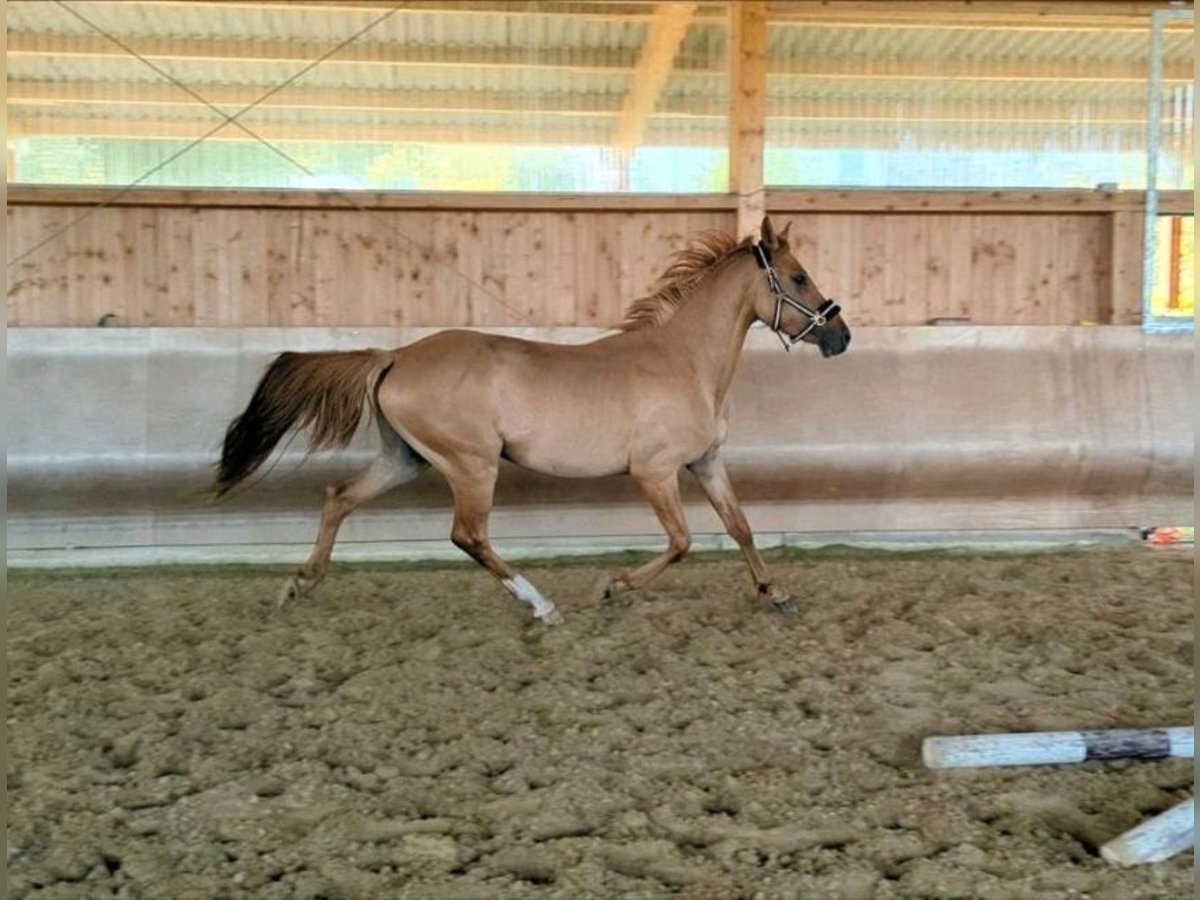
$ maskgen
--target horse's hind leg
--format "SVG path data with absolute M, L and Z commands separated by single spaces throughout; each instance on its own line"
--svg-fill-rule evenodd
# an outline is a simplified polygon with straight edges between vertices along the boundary
M 795 613 L 795 607 L 791 599 L 772 584 L 765 564 L 755 545 L 752 532 L 734 492 L 723 462 L 719 456 L 710 456 L 693 463 L 689 468 L 696 476 L 711 503 L 729 534 L 739 546 L 745 558 L 760 599 L 770 600 L 776 609 L 786 614 Z
M 495 482 L 498 474 L 498 462 L 493 459 L 476 458 L 462 461 L 444 470 L 454 496 L 454 520 L 451 536 L 451 541 L 499 580 L 512 596 L 532 607 L 535 617 L 550 625 L 562 624 L 562 618 L 555 608 L 533 585 L 496 554 L 488 539 L 488 520 L 492 506 Z
M 309 594 L 325 577 L 338 530 L 342 522 L 359 506 L 395 487 L 417 477 L 429 466 L 381 420 L 380 429 L 384 437 L 384 449 L 359 476 L 342 485 L 327 488 L 317 540 L 308 560 L 286 583 L 280 593 L 276 608 L 281 608 L 287 603 Z
M 635 479 L 648 500 L 668 536 L 668 547 L 666 551 L 632 572 L 621 574 L 609 581 L 603 592 L 605 597 L 612 597 L 625 591 L 643 587 L 670 565 L 684 558 L 690 547 L 690 535 L 683 508 L 678 481 L 678 472 L 672 469 L 669 473 L 645 474 L 635 474 Z

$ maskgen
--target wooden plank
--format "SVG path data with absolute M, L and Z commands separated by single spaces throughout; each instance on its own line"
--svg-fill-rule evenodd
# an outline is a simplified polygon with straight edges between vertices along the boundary
M 480 234 L 480 213 L 465 211 L 448 211 L 435 216 L 434 239 L 437 256 L 454 275 L 440 270 L 438 281 L 438 306 L 447 321 L 454 323 L 481 321 L 489 302 L 494 302 L 487 294 L 496 289 L 485 284 L 485 273 L 495 266 L 486 251 L 486 245 Z
M 156 292 L 155 316 L 153 324 L 189 326 L 196 324 L 196 295 L 193 289 L 193 276 L 192 261 L 194 257 L 195 221 L 203 212 L 198 209 L 157 209 L 156 214 L 162 222 L 157 250 L 163 258 L 162 289 Z
M 201 207 L 324 208 L 347 209 L 351 202 L 366 209 L 449 210 L 545 210 L 585 212 L 607 210 L 642 212 L 736 211 L 736 199 L 728 194 L 558 194 L 454 192 L 410 192 L 291 190 L 264 191 L 243 189 L 83 188 L 13 184 L 8 190 L 8 206 L 118 206 Z M 1100 192 L 1091 190 L 824 190 L 767 190 L 768 207 L 786 217 L 825 212 L 902 213 L 1107 213 L 1144 210 L 1145 194 L 1141 191 Z M 1177 190 L 1160 192 L 1159 209 L 1163 214 L 1186 215 L 1193 212 L 1193 191 Z
M 995 190 L 928 189 L 916 190 L 847 190 L 843 189 L 801 190 L 776 189 L 767 192 L 771 208 L 797 213 L 807 211 L 853 211 L 882 213 L 929 212 L 952 212 L 975 213 L 1006 212 L 1018 213 L 1035 212 L 1107 212 L 1144 209 L 1145 195 L 1143 191 L 1104 191 L 1071 189 Z M 1192 191 L 1160 191 L 1159 206 L 1165 212 L 1193 209 L 1194 196 Z
M 549 15 L 570 17 L 590 21 L 645 21 L 651 17 L 651 9 L 648 0 L 625 0 L 621 2 L 597 2 L 593 0 L 538 0 L 536 7 L 525 0 L 409 0 L 398 6 L 396 0 L 278 0 L 90 0 L 97 5 L 101 4 L 150 8 L 180 6 L 211 10 L 237 10 L 282 12 L 315 11 L 326 15 L 376 13 L 388 11 L 409 15 L 432 12 L 445 16 L 480 18 L 485 16 L 524 19 Z M 713 18 L 718 14 L 715 8 L 721 4 L 710 1 L 706 4 Z
M 26 325 L 86 324 L 72 320 L 68 302 L 73 289 L 67 267 L 67 256 L 70 245 L 67 241 L 54 239 L 79 213 L 70 209 L 38 208 L 16 210 L 10 207 L 7 212 L 8 241 L 16 259 L 8 268 L 7 311 L 9 324 Z M 29 252 L 41 243 L 39 250 Z
M 951 217 L 936 217 L 920 216 L 913 219 L 925 236 L 922 258 L 925 273 L 927 291 L 925 309 L 925 321 L 959 316 L 951 291 L 953 250 L 951 239 L 955 230 L 951 225 Z
M 1017 259 L 1017 236 L 1025 222 L 1025 217 L 1003 220 L 995 216 L 973 215 L 970 219 L 972 238 L 971 256 L 972 262 L 970 295 L 972 320 L 977 324 L 1006 324 L 1014 316 L 1018 306 Z
M 1081 217 L 1064 216 L 1060 217 L 1047 217 L 1053 231 L 1048 242 L 1053 259 L 1055 277 L 1052 294 L 1045 299 L 1052 312 L 1050 321 L 1057 324 L 1077 324 L 1082 321 L 1097 322 L 1099 314 L 1099 300 L 1096 289 L 1096 266 L 1087 242 L 1089 231 Z
M 216 97 L 243 95 L 245 102 L 222 104 L 202 93 L 203 100 L 154 86 L 142 98 L 104 93 L 95 101 L 87 97 L 94 91 L 70 89 L 64 99 L 10 101 L 10 133 L 22 137 L 51 136 L 133 137 L 158 140 L 201 137 L 211 131 L 216 121 L 209 103 L 233 112 L 244 106 L 293 112 L 293 121 L 263 122 L 249 115 L 241 120 L 252 133 L 281 140 L 309 141 L 325 139 L 344 143 L 395 140 L 404 132 L 429 142 L 529 142 L 531 129 L 485 121 L 481 116 L 508 113 L 537 117 L 536 137 L 540 143 L 581 143 L 588 139 L 626 151 L 645 142 L 651 117 L 662 123 L 680 122 L 699 134 L 672 134 L 671 143 L 708 141 L 730 111 L 717 100 L 686 96 L 664 100 L 630 95 L 620 110 L 614 100 L 575 93 L 538 97 L 508 92 L 395 91 L 327 89 L 282 92 L 255 104 L 262 91 L 215 87 Z M 1016 102 L 1006 97 L 941 101 L 924 109 L 921 118 L 927 127 L 1070 125 L 1079 122 L 1081 102 L 1071 98 Z M 762 114 L 780 129 L 814 123 L 844 129 L 894 122 L 905 116 L 906 104 L 892 99 L 865 99 L 849 103 L 842 99 L 788 98 L 765 101 Z M 1103 104 L 1087 103 L 1087 118 L 1092 127 L 1115 128 L 1147 125 L 1144 102 L 1116 100 Z M 410 121 L 411 116 L 432 112 L 457 118 L 446 125 L 428 126 Z M 214 132 L 207 140 L 247 140 L 246 131 L 235 125 Z M 369 123 L 343 113 L 385 113 Z M 317 110 L 322 120 L 303 119 L 295 113 Z M 165 107 L 162 116 L 146 116 L 146 106 Z M 615 136 L 608 131 L 615 118 Z
M 53 136 L 131 138 L 154 140 L 248 141 L 252 139 L 237 124 L 225 125 L 214 131 L 213 113 L 206 118 L 197 116 L 194 120 L 173 120 L 157 118 L 103 116 L 91 117 L 47 115 L 22 116 L 10 115 L 8 122 L 8 139 Z M 441 125 L 427 126 L 401 121 L 393 123 L 340 122 L 336 121 L 287 123 L 247 121 L 246 126 L 257 138 L 271 142 L 368 143 L 422 142 L 437 144 L 447 144 L 447 128 Z M 540 145 L 576 145 L 582 143 L 604 144 L 609 137 L 605 119 L 598 116 L 588 128 L 578 121 L 563 127 L 544 123 L 533 133 Z M 470 124 L 471 143 L 508 145 L 529 142 L 532 130 L 528 124 L 487 125 L 472 120 L 479 111 L 462 112 L 463 126 Z M 685 135 L 693 145 L 705 145 L 709 139 L 702 129 L 699 134 Z
M 114 187 L 92 188 L 66 188 L 54 186 L 15 185 L 8 187 L 9 206 L 90 206 L 102 204 L 120 206 L 228 207 L 232 208 L 259 207 L 271 209 L 324 208 L 347 209 L 350 199 L 359 207 L 370 209 L 423 210 L 562 210 L 582 212 L 612 210 L 675 212 L 693 210 L 734 210 L 737 202 L 728 194 L 595 194 L 470 192 L 364 191 L 292 190 L 139 188 L 130 190 Z
M 400 237 L 394 257 L 396 268 L 393 284 L 393 303 L 401 310 L 405 324 L 417 326 L 459 324 L 448 321 L 445 313 L 439 307 L 439 260 L 436 255 L 436 248 L 429 240 L 429 235 L 435 230 L 436 214 L 432 217 L 406 211 L 397 211 L 387 216 L 390 229 Z M 486 315 L 486 309 L 480 316 L 480 324 L 494 324 Z
M 322 67 L 356 65 L 444 67 L 448 68 L 557 69 L 582 72 L 627 73 L 635 69 L 636 55 L 632 49 L 545 46 L 532 53 L 521 47 L 481 49 L 362 39 L 343 46 L 338 52 L 322 60 Z M 330 52 L 328 40 L 254 40 L 235 38 L 185 38 L 123 34 L 122 42 L 143 58 L 159 61 L 212 62 L 215 66 L 251 63 L 308 63 Z M 90 59 L 128 59 L 129 52 L 103 35 L 95 33 L 68 34 L 10 31 L 8 37 L 8 57 L 82 57 Z
M 1134 211 L 1113 212 L 1110 217 L 1110 246 L 1111 270 L 1109 300 L 1101 315 L 1101 320 L 1116 324 L 1139 324 L 1142 319 L 1142 299 L 1144 260 L 1143 251 L 1144 231 L 1144 214 Z
M 459 111 L 453 125 L 419 125 L 404 120 L 391 122 L 310 121 L 255 123 L 253 133 L 264 140 L 347 144 L 415 142 L 439 145 L 469 141 L 475 144 L 525 144 L 534 139 L 541 146 L 604 144 L 612 137 L 606 118 L 576 119 L 568 123 L 553 115 L 530 121 L 531 112 L 517 126 L 512 117 L 480 123 L 480 111 Z M 9 139 L 56 136 L 135 138 L 143 140 L 182 140 L 248 141 L 245 131 L 232 125 L 213 131 L 208 119 L 178 122 L 153 116 L 154 129 L 147 128 L 145 117 L 22 115 L 15 108 L 7 123 Z M 855 147 L 895 149 L 895 137 L 878 126 L 881 121 L 894 121 L 894 114 L 878 110 L 867 117 L 832 115 L 818 119 L 776 118 L 778 134 L 783 142 L 802 143 L 811 149 Z M 688 128 L 650 128 L 643 143 L 648 146 L 714 147 L 723 142 L 727 121 L 717 114 L 696 116 L 673 113 L 668 117 L 660 111 L 655 118 L 689 118 Z M 977 120 L 952 119 L 940 122 L 934 117 L 927 120 L 936 133 L 929 137 L 964 150 L 994 150 L 997 138 L 992 129 L 979 130 Z M 1135 141 L 1144 138 L 1144 123 L 1121 120 L 1104 124 L 1113 137 Z M 1026 123 L 1041 133 L 1051 129 L 1045 122 Z M 990 123 L 1000 128 L 1004 121 Z
M 13 325 L 93 325 L 102 314 L 115 311 L 127 324 L 232 326 L 322 324 L 347 326 L 553 324 L 615 325 L 629 301 L 643 294 L 686 240 L 706 228 L 730 228 L 733 210 L 476 210 L 347 209 L 115 206 L 88 211 L 88 218 L 9 268 L 9 321 Z M 919 324 L 934 316 L 969 314 L 978 323 L 1069 323 L 1084 319 L 1138 321 L 1140 305 L 1140 213 L 891 212 L 806 212 L 800 216 L 772 208 L 780 224 L 794 218 L 793 247 L 825 293 L 839 299 L 855 323 Z M 10 242 L 19 252 L 79 216 L 80 207 L 17 205 L 8 209 Z M 1125 289 L 1129 312 L 1114 313 L 1113 298 Z M 1114 241 L 1113 222 L 1130 231 Z
M 1105 0 L 1069 0 L 1065 2 L 1013 2 L 1002 0 L 842 0 L 834 4 L 824 0 L 771 0 L 772 25 L 800 27 L 848 27 L 879 28 L 882 21 L 890 28 L 901 28 L 966 30 L 1139 32 L 1146 31 L 1150 12 L 1157 8 L 1179 8 L 1170 2 L 1109 2 Z
M 740 237 L 757 233 L 767 206 L 764 184 L 763 159 L 764 154 L 767 77 L 767 14 L 765 0 L 745 0 L 730 6 L 729 47 L 729 190 L 738 197 L 736 235 Z
M 817 79 L 867 81 L 915 81 L 1022 82 L 1146 84 L 1146 63 L 1141 60 L 1131 62 L 1090 59 L 957 59 L 938 56 L 926 59 L 880 58 L 875 59 L 802 57 L 772 60 L 770 74 L 773 79 Z M 1193 69 L 1187 64 L 1171 62 L 1164 66 L 1164 82 L 1170 84 L 1191 82 Z
M 171 118 L 180 118 L 183 113 L 197 114 L 209 126 L 216 120 L 206 103 L 225 109 L 229 115 L 248 105 L 260 109 L 311 109 L 331 111 L 362 110 L 401 112 L 506 112 L 556 113 L 565 115 L 614 117 L 623 111 L 618 98 L 573 92 L 548 92 L 533 98 L 527 93 L 499 91 L 426 91 L 391 89 L 297 87 L 266 96 L 267 89 L 264 85 L 188 84 L 195 96 L 173 84 L 137 82 L 49 82 L 16 80 L 9 82 L 7 99 L 10 107 L 51 107 L 56 110 L 75 105 L 132 107 L 161 106 L 172 108 Z M 157 123 L 150 119 L 144 123 L 151 132 Z
M 694 2 L 667 2 L 656 5 L 631 83 L 624 98 L 616 126 L 614 143 L 618 148 L 631 149 L 640 145 L 651 115 L 655 110 L 671 72 L 675 59 L 697 7 Z

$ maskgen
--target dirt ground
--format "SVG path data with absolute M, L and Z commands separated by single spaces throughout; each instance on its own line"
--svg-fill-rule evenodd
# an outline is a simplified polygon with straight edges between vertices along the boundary
M 1025 556 L 838 552 L 773 555 L 777 579 L 794 591 L 802 611 L 790 622 L 753 604 L 740 560 L 726 556 L 690 559 L 638 595 L 602 602 L 592 588 L 614 560 L 522 568 L 565 614 L 565 625 L 547 629 L 474 567 L 368 568 L 340 565 L 314 599 L 271 617 L 281 571 L 211 569 L 9 574 L 9 882 L 13 897 L 516 898 L 916 898 L 1183 898 L 1193 894 L 1193 856 L 1125 871 L 1098 857 L 1100 843 L 1190 795 L 1193 764 L 1183 760 L 933 773 L 919 764 L 919 741 L 934 734 L 1187 724 L 1193 720 L 1192 554 L 1139 549 Z

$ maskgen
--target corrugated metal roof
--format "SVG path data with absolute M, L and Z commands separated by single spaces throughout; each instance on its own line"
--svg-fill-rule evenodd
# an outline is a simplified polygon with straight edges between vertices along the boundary
M 91 133 L 100 136 L 155 136 L 156 121 L 203 133 L 215 115 L 169 84 L 176 79 L 227 110 L 241 108 L 294 76 L 313 60 L 377 21 L 358 40 L 307 72 L 244 120 L 316 138 L 327 124 L 329 141 L 355 141 L 354 127 L 364 126 L 362 141 L 410 126 L 427 139 L 442 128 L 448 141 L 494 140 L 505 132 L 524 141 L 613 143 L 623 103 L 641 87 L 638 73 L 660 3 L 582 2 L 441 4 L 425 0 L 394 12 L 377 3 L 170 3 L 165 0 L 105 0 L 72 6 L 86 21 L 59 4 L 17 0 L 8 4 L 9 121 L 17 135 Z M 966 28 L 953 11 L 891 27 L 885 15 L 843 21 L 863 4 L 773 4 L 768 36 L 768 142 L 804 141 L 819 133 L 890 141 L 899 121 L 909 136 L 927 127 L 931 140 L 977 139 L 992 130 L 1043 142 L 1057 134 L 1064 142 L 1095 139 L 1109 128 L 1122 135 L 1144 110 L 1149 14 L 1110 28 L 1113 4 L 1103 4 L 1106 26 L 1076 31 L 1044 15 L 1032 25 Z M 644 129 L 646 142 L 724 145 L 728 89 L 724 3 L 706 2 L 692 18 Z M 1166 62 L 1175 84 L 1190 76 L 1194 43 L 1191 31 L 1167 35 Z M 153 66 L 129 54 L 121 44 L 149 58 Z

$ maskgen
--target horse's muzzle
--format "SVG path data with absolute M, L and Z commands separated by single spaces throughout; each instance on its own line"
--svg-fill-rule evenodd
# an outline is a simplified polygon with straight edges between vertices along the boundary
M 818 345 L 823 357 L 828 358 L 841 354 L 848 348 L 851 338 L 851 333 L 847 328 L 839 331 L 829 331 L 822 333 L 818 341 Z

